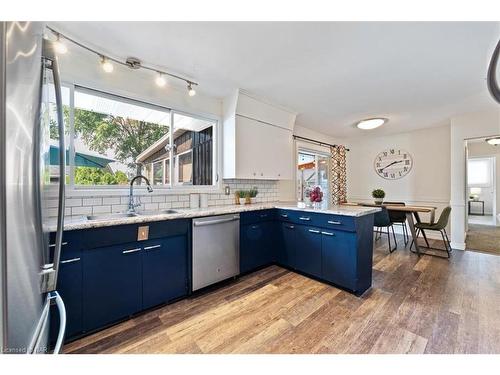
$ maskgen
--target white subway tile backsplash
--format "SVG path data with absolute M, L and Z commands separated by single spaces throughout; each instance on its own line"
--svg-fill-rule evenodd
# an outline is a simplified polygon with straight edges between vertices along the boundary
M 111 195 L 104 191 L 100 192 L 96 190 L 95 195 L 84 198 L 67 195 L 65 215 L 83 215 L 116 212 L 125 212 L 128 208 L 128 190 L 119 195 L 115 194 Z M 267 180 L 241 180 L 233 179 L 223 181 L 220 191 L 208 193 L 208 206 L 229 205 L 235 204 L 234 193 L 238 190 L 248 190 L 254 187 L 258 189 L 259 193 L 255 202 L 269 202 L 278 200 L 278 194 L 277 181 Z M 172 190 L 162 195 L 157 189 L 153 194 L 137 194 L 136 199 L 143 205 L 138 209 L 157 210 L 174 208 L 189 208 L 189 194 L 185 193 L 179 194 L 172 194 Z M 57 217 L 57 199 L 52 199 L 47 201 L 48 215 L 52 217 Z M 229 186 L 230 190 L 230 195 L 224 195 L 224 186 Z

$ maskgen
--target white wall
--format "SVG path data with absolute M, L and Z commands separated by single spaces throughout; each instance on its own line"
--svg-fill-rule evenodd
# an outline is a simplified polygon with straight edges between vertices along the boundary
M 408 204 L 438 206 L 437 214 L 449 204 L 450 196 L 450 125 L 445 125 L 406 133 L 376 137 L 366 137 L 359 139 L 349 139 L 349 151 L 347 161 L 347 184 L 348 200 L 373 202 L 371 193 L 373 189 L 380 188 L 386 192 L 386 201 L 402 201 Z M 409 174 L 399 180 L 386 180 L 377 175 L 373 166 L 374 160 L 377 154 L 388 148 L 400 148 L 409 152 L 413 158 L 413 166 Z M 422 220 L 428 220 L 427 215 L 422 215 Z
M 466 215 L 466 201 L 467 197 L 466 192 L 466 149 L 465 140 L 469 139 L 486 137 L 500 134 L 500 109 L 492 109 L 451 117 L 451 204 L 452 210 L 451 214 L 452 228 L 451 237 L 452 247 L 461 249 L 465 249 Z M 498 108 L 498 104 L 493 107 Z
M 490 157 L 495 158 L 496 171 L 495 169 L 496 185 L 497 189 L 494 192 L 494 186 L 487 188 L 483 188 L 479 199 L 486 201 L 485 202 L 485 214 L 492 214 L 496 205 L 497 210 L 500 206 L 500 190 L 497 188 L 500 187 L 500 147 L 491 145 L 483 140 L 479 142 L 468 142 L 467 145 L 469 158 L 480 157 Z M 493 199 L 497 202 L 494 205 L 490 197 L 490 190 L 493 195 Z M 479 206 L 476 210 L 480 210 Z

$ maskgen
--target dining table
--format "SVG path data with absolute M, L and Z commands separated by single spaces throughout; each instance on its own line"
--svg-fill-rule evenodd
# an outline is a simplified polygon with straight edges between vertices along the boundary
M 435 212 L 437 207 L 432 206 L 410 205 L 380 204 L 373 204 L 358 202 L 347 202 L 342 205 L 359 206 L 380 207 L 384 207 L 389 211 L 393 211 L 404 212 L 406 216 L 412 237 L 415 248 L 416 254 L 421 255 L 420 247 L 417 241 L 417 232 L 415 227 L 415 223 L 421 223 L 420 213 L 426 213 L 430 214 L 430 223 L 434 223 L 435 217 Z M 420 230 L 427 246 L 430 247 L 427 237 L 424 230 Z

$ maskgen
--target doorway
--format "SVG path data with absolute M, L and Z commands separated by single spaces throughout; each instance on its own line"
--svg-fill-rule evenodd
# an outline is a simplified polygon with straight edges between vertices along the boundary
M 467 182 L 466 188 L 467 204 L 466 208 L 467 218 L 467 236 L 466 238 L 467 250 L 479 251 L 493 253 L 500 255 L 500 216 L 498 210 L 500 207 L 500 195 L 498 190 L 500 174 L 500 147 L 492 144 L 488 143 L 486 138 L 467 140 L 467 166 L 466 170 Z

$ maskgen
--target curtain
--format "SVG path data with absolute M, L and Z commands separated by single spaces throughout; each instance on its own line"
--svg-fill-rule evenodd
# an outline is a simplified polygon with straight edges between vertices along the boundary
M 341 145 L 340 145 L 330 147 L 331 161 L 330 192 L 331 192 L 331 204 L 336 205 L 347 202 L 346 172 L 346 147 Z

